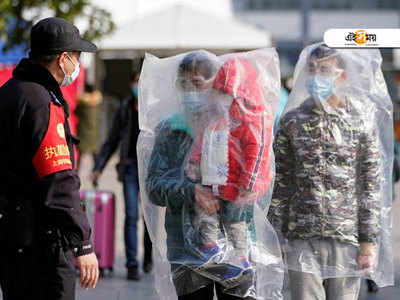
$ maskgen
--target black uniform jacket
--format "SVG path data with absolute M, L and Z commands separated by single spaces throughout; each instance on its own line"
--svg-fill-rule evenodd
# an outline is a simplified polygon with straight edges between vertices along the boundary
M 0 88 L 0 216 L 0 245 L 5 245 L 11 250 L 26 247 L 41 247 L 46 235 L 55 235 L 57 239 L 62 241 L 64 246 L 73 250 L 76 257 L 93 252 L 91 240 L 91 230 L 85 213 L 82 208 L 79 196 L 80 180 L 73 167 L 74 163 L 73 145 L 75 138 L 71 135 L 67 120 L 69 112 L 67 104 L 55 79 L 47 69 L 29 59 L 22 59 L 13 73 L 13 77 Z

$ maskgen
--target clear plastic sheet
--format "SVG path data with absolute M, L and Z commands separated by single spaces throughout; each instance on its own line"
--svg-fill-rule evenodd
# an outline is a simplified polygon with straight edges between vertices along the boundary
M 146 219 L 155 250 L 155 274 L 156 288 L 161 299 L 176 299 L 176 295 L 189 294 L 213 282 L 219 284 L 227 294 L 258 299 L 282 299 L 282 290 L 284 270 L 278 237 L 266 218 L 274 180 L 273 127 L 274 115 L 278 105 L 280 92 L 279 63 L 275 49 L 265 49 L 242 53 L 229 54 L 219 57 L 205 51 L 197 51 L 162 59 L 146 54 L 139 85 L 139 118 L 141 131 L 138 142 L 140 190 Z
M 393 274 L 391 234 L 393 143 L 392 103 L 380 68 L 382 59 L 378 49 L 331 49 L 321 44 L 314 44 L 304 49 L 295 68 L 294 85 L 279 126 L 274 145 L 276 168 L 275 185 L 268 217 L 284 242 L 284 256 L 289 270 L 312 273 L 324 278 L 351 277 L 364 277 L 372 279 L 380 286 L 393 285 Z

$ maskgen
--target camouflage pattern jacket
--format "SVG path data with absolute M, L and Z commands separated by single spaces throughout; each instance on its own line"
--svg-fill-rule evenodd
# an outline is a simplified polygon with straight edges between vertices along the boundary
M 284 236 L 290 240 L 297 239 L 333 239 L 354 244 L 361 242 L 376 242 L 380 228 L 379 222 L 380 214 L 380 195 L 381 181 L 379 177 L 380 160 L 378 139 L 373 114 L 366 116 L 359 112 L 373 112 L 365 107 L 351 105 L 349 99 L 343 102 L 346 104 L 339 108 L 321 109 L 312 99 L 308 99 L 302 105 L 287 113 L 280 123 L 274 146 L 276 158 L 276 180 L 270 209 L 267 216 L 276 229 L 282 232 Z

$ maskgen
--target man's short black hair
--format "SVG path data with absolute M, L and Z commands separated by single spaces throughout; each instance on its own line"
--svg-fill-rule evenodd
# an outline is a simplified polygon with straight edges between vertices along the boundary
M 29 53 L 29 58 L 41 64 L 46 66 L 50 64 L 52 62 L 58 57 L 59 53 L 57 54 L 32 54 L 32 52 Z
M 29 54 L 29 58 L 40 64 L 47 66 L 55 60 L 62 52 L 54 54 L 41 54 L 30 52 Z M 68 55 L 72 56 L 72 52 L 68 52 L 67 51 Z
M 193 52 L 186 55 L 181 62 L 178 69 L 178 76 L 182 76 L 186 73 L 193 73 L 197 72 L 201 74 L 205 79 L 209 79 L 214 76 L 217 70 L 216 63 L 209 58 L 205 53 L 199 52 Z
M 340 52 L 335 49 L 330 48 L 324 44 L 321 44 L 312 50 L 309 56 L 308 61 L 309 62 L 316 59 L 330 58 L 335 58 L 337 62 L 338 67 L 341 69 L 345 69 L 345 63 L 342 56 Z

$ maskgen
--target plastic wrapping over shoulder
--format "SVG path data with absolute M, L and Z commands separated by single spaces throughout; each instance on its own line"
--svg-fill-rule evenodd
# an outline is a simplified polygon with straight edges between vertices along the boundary
M 226 294 L 257 299 L 282 299 L 282 290 L 284 269 L 278 237 L 266 218 L 274 181 L 273 125 L 279 104 L 280 84 L 279 61 L 275 49 L 264 49 L 249 52 L 230 54 L 218 57 L 206 51 L 196 51 L 162 59 L 146 54 L 139 85 L 139 118 L 141 131 L 137 148 L 138 152 L 140 187 L 146 219 L 154 247 L 156 275 L 156 289 L 162 299 L 175 299 L 179 296 L 191 293 L 213 282 L 218 283 Z
M 380 287 L 393 284 L 392 250 L 391 245 L 391 222 L 393 143 L 392 103 L 380 68 L 382 59 L 378 49 L 331 49 L 322 44 L 315 44 L 304 49 L 296 66 L 293 87 L 278 129 L 274 146 L 275 151 L 276 173 L 275 186 L 268 218 L 285 240 L 284 250 L 288 269 L 317 274 L 324 278 L 339 277 L 371 277 Z

